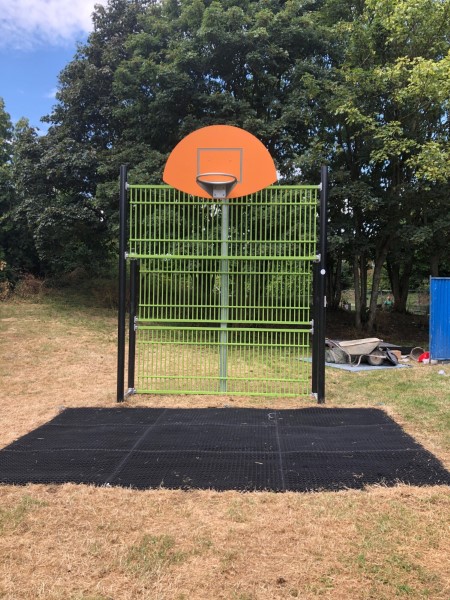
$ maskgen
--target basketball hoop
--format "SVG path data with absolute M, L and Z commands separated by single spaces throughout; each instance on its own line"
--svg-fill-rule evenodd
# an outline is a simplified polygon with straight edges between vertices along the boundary
M 202 173 L 196 176 L 196 181 L 200 187 L 206 191 L 213 199 L 226 199 L 231 191 L 237 183 L 237 177 L 231 174 L 215 172 L 208 173 Z

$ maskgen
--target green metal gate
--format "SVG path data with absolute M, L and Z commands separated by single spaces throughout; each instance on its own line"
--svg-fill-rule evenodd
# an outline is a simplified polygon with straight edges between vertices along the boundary
M 310 315 L 312 263 L 317 260 L 316 239 L 316 222 L 319 186 L 273 186 L 251 196 L 227 200 L 228 209 L 224 209 L 225 203 L 191 196 L 166 186 L 129 186 L 130 203 L 129 258 L 139 260 L 139 297 L 136 321 L 137 350 L 136 363 L 136 392 L 157 394 L 212 394 L 278 396 L 307 396 L 310 392 L 310 363 L 300 360 L 309 354 L 311 327 Z

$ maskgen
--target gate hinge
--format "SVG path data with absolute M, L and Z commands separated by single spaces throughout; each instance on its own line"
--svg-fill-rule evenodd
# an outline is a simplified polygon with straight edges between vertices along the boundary
M 128 388 L 128 389 L 124 395 L 124 399 L 132 395 L 135 395 L 137 392 L 135 388 Z
M 138 327 L 138 319 L 136 315 L 134 318 L 134 331 L 137 331 Z
M 129 254 L 126 250 L 124 253 L 124 258 L 126 261 L 129 257 Z
M 128 182 L 125 182 L 125 189 L 128 190 L 129 188 L 129 186 Z
M 310 324 L 311 326 L 310 333 L 313 334 L 314 334 L 314 320 L 315 319 L 311 320 Z
M 319 263 L 321 260 L 321 254 L 317 254 L 313 261 L 315 263 Z
M 319 191 L 322 191 L 323 187 L 322 182 L 318 184 L 318 187 Z

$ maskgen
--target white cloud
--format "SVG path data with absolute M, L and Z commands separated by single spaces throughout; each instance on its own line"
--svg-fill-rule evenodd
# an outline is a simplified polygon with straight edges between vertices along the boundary
M 53 88 L 43 96 L 46 98 L 51 99 L 55 99 L 56 97 L 57 91 L 58 93 L 58 88 L 54 87 L 56 88 Z
M 0 0 L 0 47 L 6 48 L 29 49 L 42 44 L 56 46 L 71 44 L 85 36 L 92 28 L 92 15 L 95 4 L 106 4 L 107 0 Z

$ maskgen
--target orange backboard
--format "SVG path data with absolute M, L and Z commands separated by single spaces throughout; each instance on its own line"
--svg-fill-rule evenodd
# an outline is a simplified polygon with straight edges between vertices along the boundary
M 265 146 L 254 136 L 245 130 L 233 126 L 223 125 L 216 125 L 202 128 L 188 135 L 173 149 L 167 161 L 163 175 L 164 182 L 181 191 L 197 196 L 211 198 L 197 182 L 197 177 L 207 174 L 206 179 L 220 180 L 220 176 L 210 174 L 226 174 L 236 179 L 236 186 L 226 195 L 229 199 L 254 193 L 276 182 L 277 178 L 276 170 L 273 160 Z

